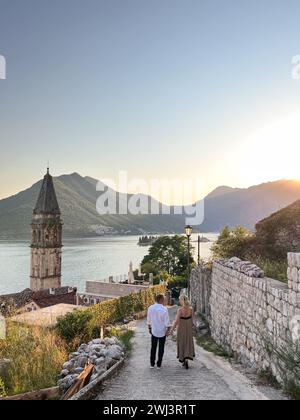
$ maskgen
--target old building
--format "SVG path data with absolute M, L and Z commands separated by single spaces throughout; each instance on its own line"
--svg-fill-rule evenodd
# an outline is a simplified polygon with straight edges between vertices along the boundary
M 37 291 L 26 289 L 21 292 L 0 296 L 0 315 L 9 316 L 12 314 L 20 314 L 30 312 L 60 304 L 76 305 L 81 302 L 78 298 L 76 288 L 64 287 L 56 289 L 52 289 Z
M 31 290 L 36 291 L 59 288 L 61 287 L 61 262 L 62 240 L 62 225 L 61 214 L 56 195 L 52 177 L 48 169 L 43 181 L 41 189 L 33 214 L 32 222 L 31 259 L 30 286 Z

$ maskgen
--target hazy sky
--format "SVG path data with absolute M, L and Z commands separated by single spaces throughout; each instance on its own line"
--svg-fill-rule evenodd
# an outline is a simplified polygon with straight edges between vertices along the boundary
M 44 174 L 48 158 L 51 162 L 51 170 L 54 175 L 75 172 L 99 178 L 116 178 L 120 170 L 129 170 L 129 177 L 156 178 L 192 177 L 203 179 L 204 193 L 219 185 L 244 186 L 281 178 L 300 178 L 300 82 L 291 78 L 291 58 L 300 53 L 300 0 L 0 0 L 0 52 L 7 60 L 7 80 L 0 80 L 0 197 L 5 197 L 29 186 Z

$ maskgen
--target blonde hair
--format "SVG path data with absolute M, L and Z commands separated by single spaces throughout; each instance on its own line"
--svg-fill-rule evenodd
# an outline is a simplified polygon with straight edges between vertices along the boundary
M 189 299 L 187 295 L 184 294 L 180 296 L 180 299 L 183 303 L 185 307 L 190 307 L 190 303 Z

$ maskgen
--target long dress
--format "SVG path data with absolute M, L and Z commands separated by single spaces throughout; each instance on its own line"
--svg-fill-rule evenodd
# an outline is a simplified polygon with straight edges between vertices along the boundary
M 195 350 L 193 336 L 193 316 L 185 317 L 181 316 L 179 320 L 177 336 L 178 358 L 181 363 L 183 363 L 187 360 L 193 360 L 195 357 Z

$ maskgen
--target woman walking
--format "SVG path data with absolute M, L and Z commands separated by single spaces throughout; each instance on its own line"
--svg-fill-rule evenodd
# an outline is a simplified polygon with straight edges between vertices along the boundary
M 177 337 L 178 354 L 177 357 L 186 369 L 189 369 L 189 360 L 193 360 L 195 356 L 195 349 L 194 345 L 193 334 L 194 312 L 190 305 L 188 297 L 186 295 L 182 295 L 179 300 L 181 307 L 177 313 L 176 319 L 172 328 L 171 333 L 173 333 L 177 327 L 178 328 Z

